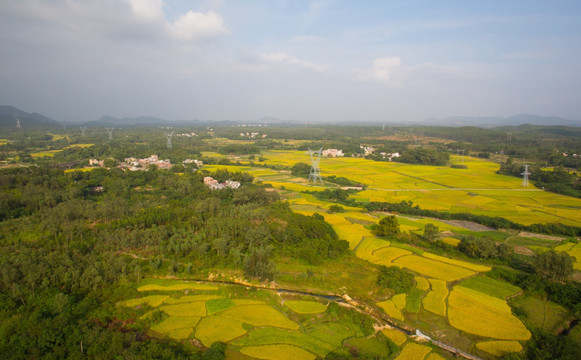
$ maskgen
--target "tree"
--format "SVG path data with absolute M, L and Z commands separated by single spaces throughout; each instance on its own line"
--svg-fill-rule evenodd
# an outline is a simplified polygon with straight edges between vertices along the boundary
M 535 270 L 538 275 L 546 279 L 562 282 L 567 276 L 573 273 L 573 261 L 571 256 L 564 252 L 547 251 L 547 252 L 542 253 L 535 256 L 534 267 Z
M 375 231 L 376 235 L 381 236 L 394 236 L 400 234 L 399 224 L 396 215 L 391 215 L 381 219 L 377 228 Z
M 340 213 L 344 212 L 344 208 L 343 207 L 339 205 L 334 204 L 329 207 L 329 212 L 332 213 Z
M 439 232 L 439 228 L 431 223 L 428 223 L 424 228 L 423 234 L 423 238 L 427 241 L 433 242 L 432 241 L 436 240 L 437 237 Z
M 290 170 L 292 175 L 294 176 L 301 177 L 308 177 L 311 169 L 311 168 L 312 167 L 305 163 L 299 162 L 292 166 Z
M 387 267 L 385 266 L 380 266 L 377 280 L 377 284 L 382 287 L 393 289 L 395 293 L 405 293 L 409 291 L 414 284 L 414 275 L 396 266 Z

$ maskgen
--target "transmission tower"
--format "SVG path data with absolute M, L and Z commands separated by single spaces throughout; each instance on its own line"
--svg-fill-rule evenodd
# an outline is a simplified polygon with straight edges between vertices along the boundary
M 86 127 L 80 127 L 80 129 L 82 133 L 82 137 L 85 137 Z
M 168 148 L 172 148 L 172 137 L 174 133 L 173 131 L 166 131 L 164 132 L 167 138 L 167 146 Z
M 531 165 L 524 165 L 525 169 L 523 173 L 520 174 L 523 175 L 522 187 L 528 187 L 529 183 L 528 178 L 530 174 L 528 171 L 528 167 Z
M 309 147 L 309 153 L 311 161 L 311 165 L 312 165 L 309 176 L 307 181 L 309 181 L 313 180 L 313 183 L 316 184 L 318 179 L 318 181 L 322 182 L 320 183 L 323 184 L 322 178 L 320 172 L 319 164 L 322 152 L 322 147 L 317 151 L 312 151 Z
M 18 117 L 16 120 L 16 125 L 17 129 L 20 129 L 21 127 L 20 120 Z
M 106 128 L 108 132 L 109 140 L 112 140 L 113 138 L 113 129 L 115 128 Z

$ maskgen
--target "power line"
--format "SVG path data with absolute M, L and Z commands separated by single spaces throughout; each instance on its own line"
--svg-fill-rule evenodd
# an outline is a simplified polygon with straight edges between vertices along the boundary
M 309 176 L 307 181 L 309 181 L 313 180 L 313 183 L 316 184 L 318 179 L 323 185 L 322 177 L 321 177 L 319 165 L 322 152 L 322 147 L 317 151 L 312 151 L 309 147 L 309 153 L 311 161 L 311 165 L 312 165 Z

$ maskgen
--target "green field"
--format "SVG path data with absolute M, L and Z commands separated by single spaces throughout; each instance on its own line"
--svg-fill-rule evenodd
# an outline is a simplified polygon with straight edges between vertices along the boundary
M 289 307 L 292 310 L 297 313 L 304 314 L 311 314 L 322 313 L 327 309 L 326 305 L 322 304 L 318 302 L 310 301 L 289 301 L 291 300 L 285 302 L 285 305 Z

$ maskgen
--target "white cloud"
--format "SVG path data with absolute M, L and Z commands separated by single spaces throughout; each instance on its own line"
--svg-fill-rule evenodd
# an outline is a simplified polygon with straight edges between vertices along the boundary
M 131 7 L 133 13 L 139 18 L 150 20 L 160 19 L 163 18 L 162 4 L 161 0 L 128 0 Z
M 323 72 L 327 69 L 327 65 L 322 65 L 316 64 L 296 58 L 287 54 L 283 52 L 276 52 L 274 53 L 265 53 L 259 54 L 259 58 L 265 62 L 269 63 L 278 64 L 285 66 L 289 65 L 304 68 L 318 72 Z
M 206 40 L 229 32 L 228 31 L 221 16 L 215 12 L 211 11 L 204 13 L 190 11 L 179 17 L 171 26 L 172 35 L 179 40 L 187 42 Z
M 401 87 L 410 83 L 418 84 L 422 83 L 425 84 L 434 80 L 456 76 L 459 70 L 455 67 L 438 65 L 431 63 L 426 63 L 414 65 L 403 65 L 400 57 L 385 57 L 375 59 L 371 68 L 360 70 L 356 70 L 356 75 L 353 79 L 357 81 L 381 83 L 391 87 Z
M 394 74 L 401 68 L 401 59 L 398 57 L 385 57 L 375 59 L 372 67 L 368 69 L 358 71 L 358 75 L 353 79 L 360 81 L 367 81 L 378 82 L 393 86 L 401 86 L 400 82 L 392 79 Z
M 325 37 L 313 35 L 298 35 L 291 38 L 291 41 L 297 43 L 312 43 L 323 42 L 327 40 Z

